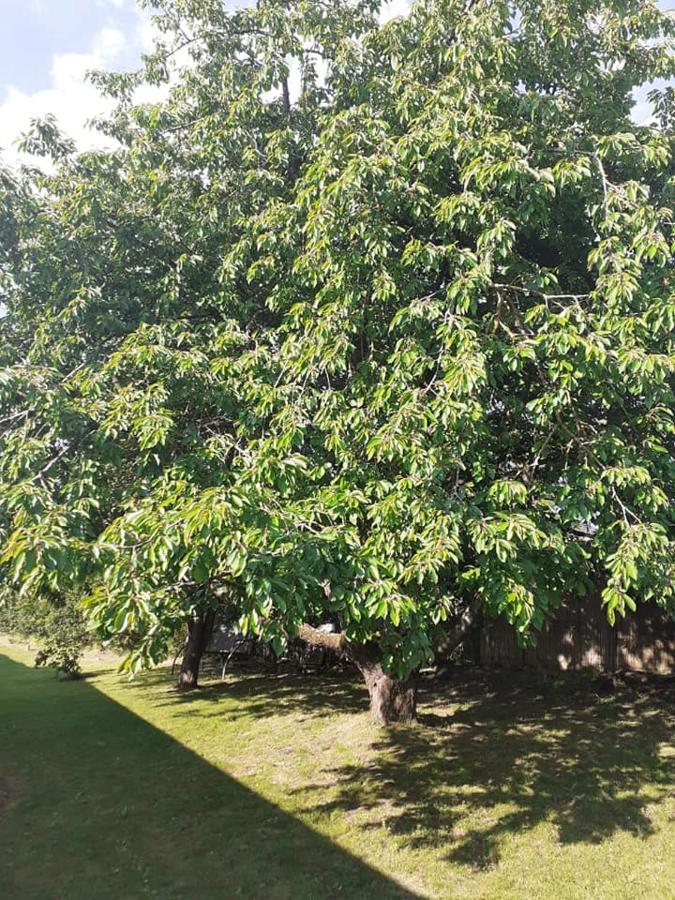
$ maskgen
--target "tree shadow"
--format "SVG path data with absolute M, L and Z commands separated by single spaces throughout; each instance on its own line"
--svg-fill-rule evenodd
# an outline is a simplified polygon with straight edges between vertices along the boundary
M 407 846 L 444 848 L 447 860 L 481 870 L 497 865 L 508 838 L 545 822 L 554 825 L 560 844 L 599 843 L 620 830 L 644 839 L 654 832 L 649 806 L 675 793 L 675 756 L 659 752 L 673 741 L 675 721 L 672 687 L 625 687 L 609 697 L 598 692 L 590 679 L 569 677 L 562 684 L 529 684 L 526 677 L 461 673 L 453 685 L 436 685 L 423 691 L 419 724 L 412 728 L 393 728 L 383 733 L 367 766 L 346 766 L 331 774 L 339 779 L 338 793 L 322 804 L 319 784 L 301 789 L 311 798 L 311 809 L 361 816 L 364 828 L 383 827 L 405 838 Z M 449 701 L 455 712 L 439 713 Z
M 0 897 L 178 897 L 324 898 L 343 896 L 364 898 L 417 897 L 208 763 L 181 744 L 105 696 L 85 681 L 60 683 L 43 671 L 36 671 L 0 655 L 0 778 L 5 794 L 0 812 Z
M 355 673 L 342 671 L 320 674 L 302 675 L 291 672 L 276 676 L 265 672 L 231 672 L 225 680 L 205 683 L 195 692 L 178 692 L 167 686 L 166 698 L 159 703 L 179 709 L 184 705 L 186 710 L 175 715 L 194 716 L 194 699 L 214 707 L 208 712 L 200 708 L 198 715 L 203 718 L 223 716 L 220 702 L 226 698 L 237 701 L 238 708 L 228 708 L 228 719 L 247 718 L 264 718 L 273 714 L 302 711 L 306 716 L 324 716 L 332 712 L 361 713 L 367 706 L 367 695 L 364 685 L 358 682 Z M 139 687 L 149 684 L 160 685 L 167 682 L 166 670 L 160 670 L 144 675 Z

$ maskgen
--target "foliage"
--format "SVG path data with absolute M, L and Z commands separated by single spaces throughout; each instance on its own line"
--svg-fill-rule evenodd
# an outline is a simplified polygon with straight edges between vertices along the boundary
M 651 598 L 670 611 L 675 606 L 673 556 L 675 301 L 672 260 L 673 187 L 671 94 L 657 93 L 655 125 L 636 125 L 630 118 L 632 88 L 673 73 L 673 23 L 646 0 L 479 2 L 417 0 L 409 17 L 378 26 L 378 2 L 263 1 L 235 14 L 208 0 L 177 0 L 156 5 L 162 40 L 139 74 L 94 76 L 120 106 L 103 128 L 120 142 L 116 151 L 76 155 L 49 123 L 32 134 L 33 146 L 53 145 L 54 174 L 3 171 L 0 293 L 8 313 L 0 322 L 0 450 L 2 561 L 25 592 L 86 590 L 92 619 L 102 635 L 133 635 L 132 669 L 163 657 L 174 633 L 195 610 L 211 603 L 235 611 L 242 627 L 280 644 L 304 622 L 337 615 L 349 641 L 380 643 L 385 665 L 404 677 L 430 656 L 434 631 L 463 606 L 506 617 L 528 641 L 566 593 L 600 585 L 610 622 Z M 133 88 L 144 81 L 167 83 L 168 99 L 153 106 L 134 106 Z
M 67 678 L 73 678 L 79 676 L 81 654 L 93 641 L 93 635 L 87 624 L 86 618 L 73 599 L 40 598 L 30 595 L 18 596 L 8 593 L 0 602 L 0 631 L 37 641 L 40 647 L 35 658 L 35 665 L 55 668 Z

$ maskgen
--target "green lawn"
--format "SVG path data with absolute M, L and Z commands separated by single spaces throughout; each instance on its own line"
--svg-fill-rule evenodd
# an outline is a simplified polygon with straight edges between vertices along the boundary
M 185 699 L 170 692 L 167 672 L 152 673 L 129 685 L 107 670 L 80 682 L 57 682 L 52 673 L 30 669 L 31 655 L 3 646 L 0 657 L 0 898 L 211 898 L 444 897 L 507 898 L 675 898 L 675 764 L 673 698 L 665 691 L 626 688 L 610 696 L 594 693 L 587 678 L 534 686 L 523 679 L 466 674 L 422 693 L 420 724 L 410 729 L 380 730 L 368 722 L 363 689 L 342 678 L 233 676 Z

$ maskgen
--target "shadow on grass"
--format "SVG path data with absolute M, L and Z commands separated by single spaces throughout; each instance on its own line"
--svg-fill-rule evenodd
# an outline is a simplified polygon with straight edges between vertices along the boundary
M 675 701 L 672 682 L 639 687 L 624 685 L 607 694 L 607 684 L 574 673 L 546 683 L 526 673 L 501 673 L 459 669 L 450 682 L 424 682 L 420 693 L 420 721 L 415 727 L 382 730 L 367 763 L 317 772 L 316 784 L 297 788 L 306 812 L 341 813 L 364 829 L 386 827 L 410 846 L 440 848 L 448 861 L 483 871 L 497 864 L 508 838 L 527 832 L 541 823 L 551 823 L 561 844 L 597 844 L 621 831 L 644 839 L 654 832 L 648 807 L 675 793 L 675 756 L 663 750 L 675 739 Z M 199 691 L 200 709 L 188 705 L 184 714 L 208 718 L 224 715 L 218 702 L 226 696 L 238 702 L 226 712 L 227 718 L 281 715 L 312 717 L 334 712 L 365 713 L 367 697 L 364 687 L 347 672 L 312 677 L 247 674 L 208 686 Z M 326 800 L 326 778 L 339 786 Z M 167 695 L 166 702 L 181 707 L 181 695 Z
M 362 713 L 367 707 L 366 687 L 357 680 L 352 672 L 339 671 L 318 675 L 289 673 L 275 676 L 267 673 L 252 671 L 230 673 L 226 681 L 206 682 L 195 692 L 180 693 L 172 689 L 165 669 L 144 674 L 138 685 L 141 690 L 149 684 L 168 686 L 165 699 L 159 702 L 179 710 L 184 705 L 185 711 L 176 714 L 192 717 L 195 713 L 193 708 L 195 699 L 209 704 L 209 712 L 200 709 L 198 715 L 203 718 L 223 716 L 223 712 L 219 702 L 226 698 L 237 701 L 238 708 L 228 708 L 227 715 L 229 721 L 239 718 L 262 718 L 282 712 L 293 714 L 301 711 L 306 715 L 325 716 L 329 712 Z
M 590 679 L 573 679 L 562 686 L 536 687 L 522 678 L 461 674 L 453 685 L 436 685 L 423 691 L 419 724 L 412 728 L 398 728 L 383 732 L 368 767 L 346 766 L 333 773 L 340 781 L 337 796 L 322 804 L 321 786 L 301 788 L 311 809 L 362 815 L 365 828 L 386 826 L 393 833 L 403 836 L 410 847 L 443 847 L 447 860 L 481 870 L 498 864 L 502 847 L 509 838 L 547 821 L 556 828 L 560 844 L 599 843 L 620 830 L 642 838 L 654 833 L 648 806 L 675 793 L 675 756 L 660 751 L 673 742 L 675 722 L 672 689 L 623 690 L 612 696 L 597 695 Z M 439 714 L 448 702 L 459 707 L 455 713 Z
M 345 896 L 367 898 L 415 896 L 209 764 L 182 745 L 83 682 L 58 683 L 49 672 L 35 671 L 0 655 L 0 780 L 4 797 L 0 815 L 0 897 L 38 897 L 220 897 L 317 898 Z

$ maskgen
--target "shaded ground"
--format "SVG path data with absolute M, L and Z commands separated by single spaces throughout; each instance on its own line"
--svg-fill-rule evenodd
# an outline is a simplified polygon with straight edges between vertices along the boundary
M 0 896 L 300 897 L 675 898 L 675 733 L 672 688 L 630 687 L 607 693 L 585 677 L 534 685 L 525 678 L 462 672 L 452 681 L 423 688 L 419 726 L 384 731 L 368 723 L 363 689 L 344 677 L 233 675 L 188 698 L 169 692 L 166 672 L 151 673 L 130 685 L 103 671 L 84 683 L 65 684 L 16 663 L 30 658 L 11 649 L 14 662 L 0 656 L 0 786 L 9 785 L 10 801 L 0 802 Z
M 117 898 L 148 897 L 415 897 L 405 890 L 212 765 L 168 735 L 116 703 L 85 682 L 57 682 L 50 673 L 35 671 L 0 655 L 0 813 L 0 897 Z

